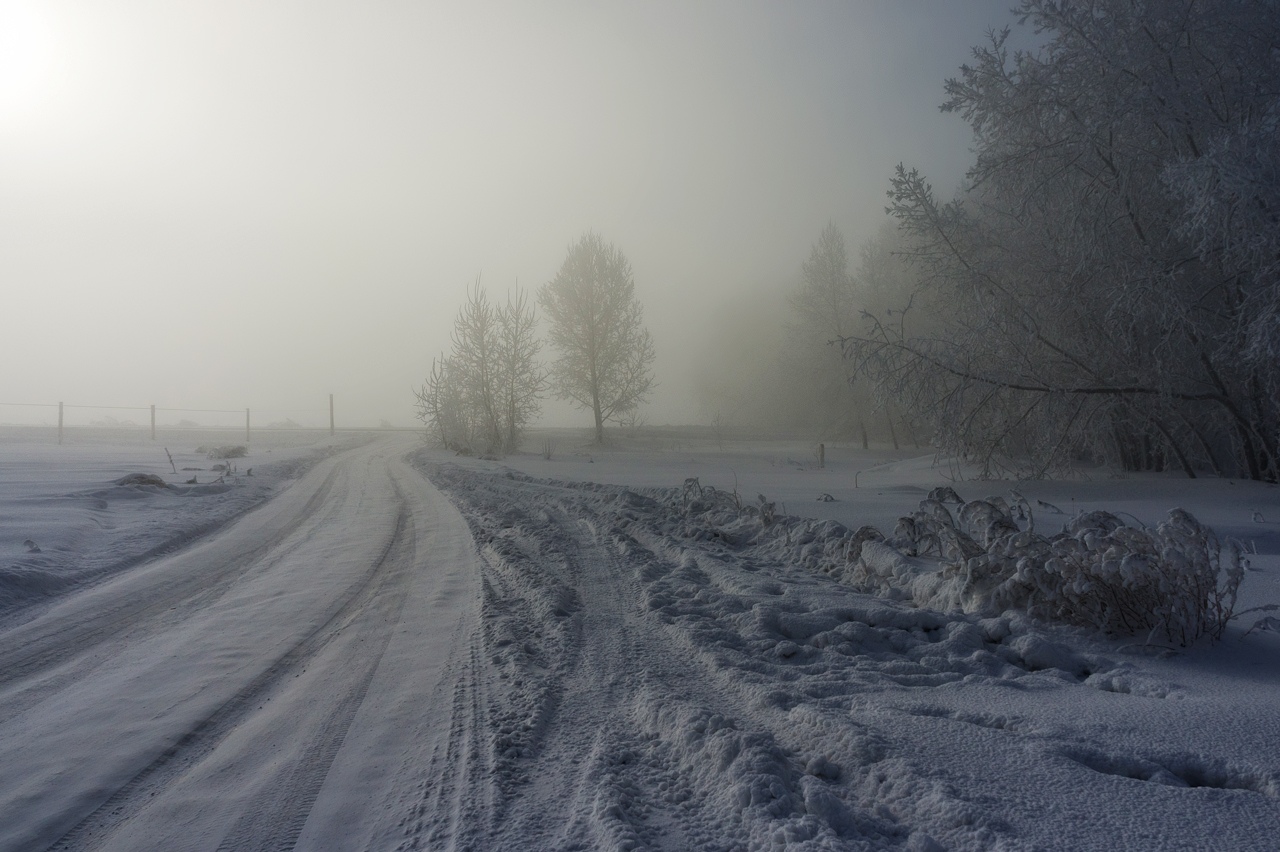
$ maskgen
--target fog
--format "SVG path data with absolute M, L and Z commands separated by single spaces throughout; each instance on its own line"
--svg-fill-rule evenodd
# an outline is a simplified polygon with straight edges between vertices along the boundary
M 5 320 L 0 339 L 0 423 L 29 417 L 13 402 L 274 411 L 324 414 L 333 393 L 340 424 L 414 424 L 412 394 L 448 341 L 454 315 L 477 276 L 499 298 L 514 284 L 534 290 L 554 276 L 569 244 L 591 228 L 626 252 L 656 345 L 658 389 L 641 415 L 650 424 L 705 422 L 707 379 L 693 365 L 724 358 L 728 321 L 743 318 L 739 339 L 767 331 L 756 305 L 777 304 L 826 222 L 834 222 L 855 244 L 877 232 L 894 164 L 918 165 L 948 194 L 969 163 L 969 129 L 959 117 L 939 113 L 943 85 L 991 27 L 1009 23 L 1008 3 L 564 3 L 286 2 L 8 2 L 0 13 L 0 264 Z M 589 417 L 551 401 L 541 422 L 587 424 Z

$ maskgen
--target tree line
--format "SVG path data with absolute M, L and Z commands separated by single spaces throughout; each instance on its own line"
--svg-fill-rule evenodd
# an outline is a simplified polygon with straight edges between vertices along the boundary
M 652 364 L 655 354 L 651 336 L 643 325 L 642 306 L 635 297 L 632 270 L 623 252 L 590 231 L 570 247 L 557 275 L 539 290 L 537 300 L 548 318 L 550 342 L 559 354 L 548 366 L 540 358 L 544 343 L 537 337 L 537 315 L 525 292 L 516 289 L 502 305 L 494 305 L 477 279 L 455 319 L 450 352 L 435 358 L 425 383 L 415 392 L 417 413 L 440 445 L 458 452 L 498 455 L 516 451 L 524 428 L 540 413 L 540 400 L 550 391 L 593 413 L 595 441 L 604 442 L 604 425 L 631 413 L 647 398 L 653 386 Z
M 893 226 L 866 243 L 851 270 L 842 234 L 832 225 L 819 236 L 792 295 L 793 341 L 805 341 L 810 372 L 823 375 L 850 419 L 847 432 L 874 410 L 882 429 L 913 430 L 944 450 L 981 464 L 986 472 L 1038 475 L 1089 460 L 1131 470 L 1173 470 L 1275 481 L 1280 477 L 1280 49 L 1280 4 L 1273 0 L 1179 0 L 1175 2 L 1023 0 L 1014 13 L 1018 25 L 1035 31 L 1041 47 L 1011 51 L 1009 28 L 995 33 L 945 86 L 944 110 L 960 115 L 972 128 L 976 159 L 955 197 L 940 200 L 921 171 L 901 164 L 890 182 L 887 211 Z

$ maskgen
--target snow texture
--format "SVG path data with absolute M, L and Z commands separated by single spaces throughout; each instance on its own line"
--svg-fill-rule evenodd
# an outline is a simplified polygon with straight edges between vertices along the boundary
M 1268 848 L 1279 820 L 1280 637 L 1254 614 L 1184 647 L 1051 618 L 1020 601 L 981 594 L 968 605 L 945 543 L 895 530 L 895 517 L 950 517 L 985 555 L 1000 538 L 971 533 L 1006 515 L 1021 536 L 1031 524 L 1008 507 L 982 521 L 926 459 L 881 459 L 830 446 L 822 471 L 793 460 L 804 452 L 770 444 L 720 451 L 689 445 L 515 456 L 500 464 L 426 450 L 415 436 L 278 449 L 224 492 L 188 492 L 151 446 L 6 447 L 3 484 L 5 565 L 45 579 L 29 586 L 9 582 L 0 640 L 0 849 L 78 848 L 539 849 L 1085 849 Z M 1274 514 L 1275 491 L 1256 484 L 1148 479 L 1018 485 L 1042 530 L 1105 510 L 1156 542 L 1160 517 L 1178 505 L 1206 521 L 1194 528 L 1179 514 L 1168 523 L 1240 540 L 1240 577 L 1238 611 L 1277 600 L 1277 537 L 1251 520 L 1253 511 Z M 159 476 L 165 484 L 117 484 L 132 472 Z M 222 498 L 220 514 L 184 507 Z

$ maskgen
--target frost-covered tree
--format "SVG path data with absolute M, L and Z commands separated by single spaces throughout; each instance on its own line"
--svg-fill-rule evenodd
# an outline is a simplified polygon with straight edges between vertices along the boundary
M 642 323 L 643 308 L 635 296 L 631 266 L 621 251 L 590 231 L 570 247 L 557 276 L 540 289 L 538 300 L 550 322 L 550 340 L 560 353 L 552 368 L 553 381 L 561 398 L 568 399 L 593 412 L 596 442 L 602 442 L 604 424 L 634 411 L 646 399 L 653 386 L 652 364 L 655 354 L 652 339 Z
M 802 265 L 802 278 L 800 286 L 791 293 L 790 304 L 798 319 L 806 326 L 832 338 L 846 335 L 857 321 L 860 308 L 848 269 L 848 259 L 844 237 L 834 223 L 828 223 L 812 248 L 809 257 Z
M 791 316 L 788 345 L 782 354 L 792 381 L 808 388 L 810 400 L 806 405 L 811 424 L 823 438 L 856 432 L 866 435 L 864 419 L 867 399 L 855 390 L 849 366 L 831 343 L 853 332 L 861 310 L 848 269 L 848 258 L 844 237 L 834 223 L 828 223 L 813 246 L 808 259 L 803 262 L 800 280 L 788 295 Z
M 443 354 L 433 360 L 431 370 L 422 387 L 415 392 L 417 416 L 431 430 L 437 443 L 446 448 L 457 450 L 469 450 L 472 445 L 471 437 L 473 430 L 468 418 L 470 412 L 463 395 L 463 384 L 456 373 L 454 362 Z
M 419 417 L 432 428 L 441 444 L 456 451 L 498 453 L 516 450 L 523 427 L 539 412 L 538 400 L 545 384 L 545 371 L 536 358 L 541 347 L 534 335 L 536 316 L 525 295 L 517 290 L 502 307 L 494 307 L 477 281 L 455 320 L 451 354 L 434 360 L 428 380 L 416 394 Z
M 513 452 L 518 448 L 520 437 L 526 425 L 537 416 L 540 410 L 540 399 L 546 387 L 546 372 L 538 358 L 542 345 L 536 336 L 536 314 L 524 291 L 517 289 L 497 312 L 500 329 L 497 356 L 497 397 L 503 431 L 503 447 L 506 452 Z
M 882 313 L 903 291 L 904 265 L 894 253 L 900 240 L 891 228 L 861 247 L 856 268 L 851 273 L 844 237 L 832 222 L 828 224 L 813 246 L 808 259 L 803 263 L 801 279 L 789 294 L 792 321 L 789 326 L 789 344 L 783 354 L 790 382 L 807 386 L 811 416 L 810 426 L 818 426 L 820 435 L 833 437 L 850 434 L 860 435 L 865 447 L 869 428 L 897 444 L 903 421 L 901 408 L 888 398 L 874 399 L 868 382 L 858 381 L 850 363 L 843 356 L 838 343 L 861 327 L 864 313 Z
M 1031 458 L 1039 471 L 1082 454 L 1136 468 L 1179 467 L 1191 476 L 1202 468 L 1274 481 L 1280 473 L 1280 360 L 1275 357 L 1278 326 L 1276 120 L 1280 81 L 1280 4 L 1273 0 L 1182 2 L 1024 0 L 1015 14 L 1040 34 L 1044 46 L 1032 52 L 1009 52 L 1004 30 L 948 83 L 945 109 L 962 115 L 974 130 L 977 158 L 962 192 L 952 202 L 941 203 L 918 171 L 900 167 L 892 183 L 890 210 L 915 243 L 910 251 L 932 310 L 930 334 L 915 333 L 903 317 L 871 317 L 869 330 L 849 340 L 845 350 L 884 390 L 929 413 L 938 437 L 952 450 L 991 461 L 1005 454 Z
M 455 373 L 463 385 L 462 395 L 471 411 L 471 420 L 477 426 L 473 447 L 482 447 L 488 452 L 498 452 L 502 449 L 503 435 L 499 397 L 499 381 L 500 326 L 498 313 L 477 281 L 456 318 L 452 337 L 453 349 L 451 358 Z

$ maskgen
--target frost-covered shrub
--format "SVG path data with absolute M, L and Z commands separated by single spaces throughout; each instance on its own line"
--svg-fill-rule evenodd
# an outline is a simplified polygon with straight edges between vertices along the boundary
M 246 457 L 248 453 L 247 447 L 242 445 L 228 446 L 202 447 L 197 450 L 199 452 L 205 452 L 209 459 L 220 460 L 226 460 Z
M 918 510 L 910 516 L 900 518 L 888 542 L 910 556 L 935 555 L 940 558 L 959 561 L 982 553 L 982 547 L 958 527 L 950 512 L 942 502 L 932 497 L 921 502 Z
M 920 510 L 900 524 L 891 543 L 907 555 L 924 554 L 936 548 L 943 568 L 934 576 L 922 578 L 918 572 L 909 577 L 911 597 L 921 605 L 972 612 L 1024 611 L 1043 620 L 1091 627 L 1111 635 L 1160 635 L 1184 646 L 1205 635 L 1219 639 L 1232 616 L 1238 587 L 1247 564 L 1239 544 L 1230 538 L 1221 544 L 1213 531 L 1179 508 L 1153 530 L 1129 527 L 1109 512 L 1092 512 L 1071 520 L 1059 534 L 1046 537 L 1035 532 L 1027 512 L 1028 529 L 1021 529 L 1013 517 L 1017 510 L 1001 499 L 966 502 L 958 511 L 958 524 L 938 500 L 923 500 Z M 884 554 L 877 551 L 856 575 L 885 582 Z
M 1233 616 L 1237 590 L 1247 564 L 1240 544 L 1230 539 L 1220 542 L 1213 531 L 1179 508 L 1153 530 L 1128 527 L 1117 515 L 1100 511 L 1075 516 L 1055 535 L 1037 533 L 1031 507 L 1020 494 L 963 502 L 949 489 L 932 493 L 886 537 L 869 525 L 852 532 L 837 522 L 797 518 L 778 512 L 762 495 L 755 504 L 691 478 L 668 497 L 668 510 L 682 518 L 681 535 L 697 540 L 716 540 L 733 549 L 748 547 L 799 568 L 824 573 L 863 591 L 939 610 L 995 615 L 1013 609 L 1046 621 L 1089 627 L 1111 635 L 1140 635 L 1149 640 L 1158 636 L 1185 646 L 1205 635 L 1218 639 Z
M 1063 619 L 1089 624 L 1114 633 L 1161 632 L 1170 640 L 1186 645 L 1206 634 L 1219 639 L 1233 613 L 1238 587 L 1247 563 L 1237 542 L 1230 539 L 1221 544 L 1214 532 L 1183 510 L 1177 508 L 1153 531 L 1118 525 L 1107 527 L 1081 527 L 1054 538 L 1052 554 L 1042 569 L 1057 579 L 1058 596 L 1044 598 L 1044 605 Z

